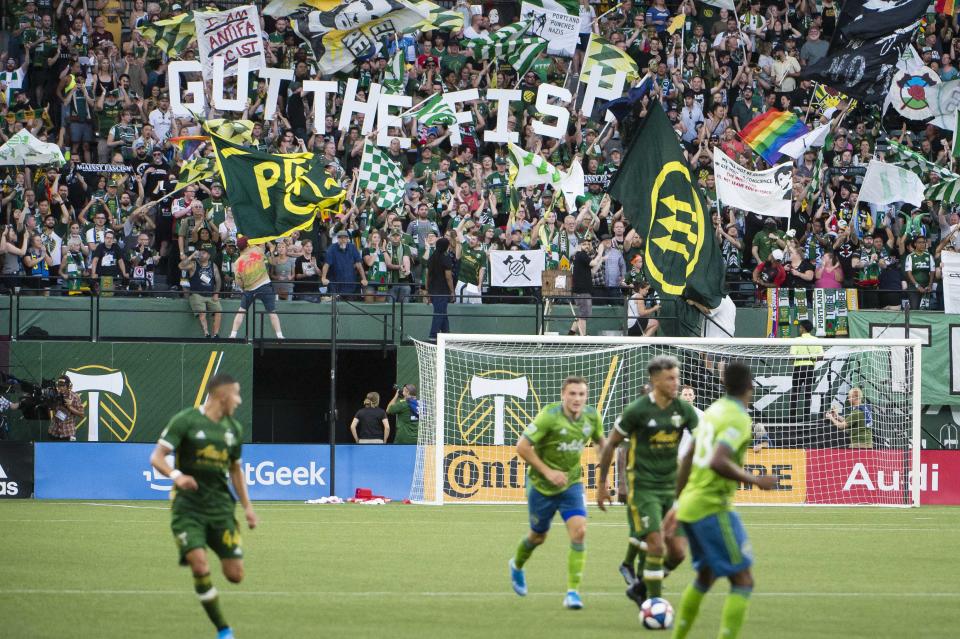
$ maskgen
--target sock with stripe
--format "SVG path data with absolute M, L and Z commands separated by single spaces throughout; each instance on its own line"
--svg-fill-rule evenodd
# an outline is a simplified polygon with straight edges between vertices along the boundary
M 692 628 L 692 625 L 698 614 L 701 603 L 708 589 L 709 588 L 696 581 L 688 585 L 682 595 L 676 614 L 672 639 L 684 639 Z
M 748 587 L 732 586 L 730 591 L 725 600 L 721 616 L 721 624 L 718 639 L 735 639 L 738 635 L 745 619 L 749 603 L 749 598 L 753 588 Z
M 585 545 L 582 543 L 571 543 L 568 555 L 568 591 L 578 591 L 582 577 L 583 569 L 585 562 Z
M 644 564 L 643 571 L 643 579 L 646 585 L 648 598 L 656 597 L 660 597 L 662 592 L 663 570 L 663 557 L 647 554 Z
M 203 607 L 211 621 L 219 631 L 229 627 L 223 616 L 219 606 L 218 591 L 213 587 L 209 572 L 207 574 L 199 576 L 194 576 L 195 591 Z
M 532 554 L 536 546 L 525 536 L 517 548 L 514 559 L 514 564 L 516 568 L 521 569 Z
M 646 551 L 642 550 L 638 548 L 636 555 L 637 557 L 636 574 L 638 580 L 642 580 L 643 569 L 644 569 L 646 558 Z

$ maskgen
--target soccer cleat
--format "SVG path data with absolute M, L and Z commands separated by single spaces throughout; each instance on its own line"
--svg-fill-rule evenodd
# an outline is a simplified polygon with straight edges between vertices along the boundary
M 633 601 L 638 607 L 642 607 L 642 605 L 647 598 L 647 588 L 643 579 L 637 579 L 626 591 L 626 596 Z
M 218 631 L 217 639 L 235 639 L 234 635 L 231 628 L 228 627 Z
M 526 596 L 527 592 L 527 586 L 525 580 L 525 575 L 523 570 L 515 567 L 514 559 L 510 558 L 509 565 L 511 580 L 511 585 L 516 594 L 520 596 Z
M 636 575 L 633 566 L 623 563 L 619 567 L 619 571 L 628 586 L 632 585 L 636 579 Z
M 568 591 L 563 601 L 563 606 L 568 609 L 578 610 L 583 608 L 583 603 L 577 591 Z

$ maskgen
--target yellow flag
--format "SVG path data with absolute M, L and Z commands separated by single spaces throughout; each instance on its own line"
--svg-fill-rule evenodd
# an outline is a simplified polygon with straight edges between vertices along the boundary
M 674 17 L 669 24 L 666 29 L 668 33 L 673 34 L 677 31 L 683 28 L 686 18 L 685 14 L 681 13 Z

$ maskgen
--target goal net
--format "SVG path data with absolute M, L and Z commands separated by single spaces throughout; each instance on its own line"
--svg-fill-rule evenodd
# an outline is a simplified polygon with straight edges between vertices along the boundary
M 626 338 L 440 334 L 437 345 L 417 342 L 420 377 L 420 429 L 410 500 L 421 503 L 525 503 L 525 464 L 516 454 L 517 439 L 543 406 L 559 400 L 561 383 L 570 374 L 589 380 L 589 403 L 599 410 L 607 434 L 627 404 L 646 392 L 648 361 L 658 355 L 671 355 L 679 360 L 681 384 L 701 412 L 722 395 L 722 374 L 726 363 L 736 359 L 752 366 L 755 389 L 750 409 L 755 438 L 743 461 L 748 472 L 777 476 L 777 488 L 766 493 L 742 484 L 736 497 L 738 504 L 919 505 L 919 458 L 919 340 L 910 340 Z M 592 502 L 598 476 L 599 451 L 591 445 L 584 453 L 584 485 Z M 822 354 L 793 354 L 792 346 L 822 348 Z

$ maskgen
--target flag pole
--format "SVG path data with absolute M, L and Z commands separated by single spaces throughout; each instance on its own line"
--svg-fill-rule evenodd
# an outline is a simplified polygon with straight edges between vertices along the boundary
M 743 51 L 743 63 L 745 66 L 748 62 L 748 58 L 744 41 L 744 35 L 740 26 L 740 22 L 736 7 L 736 3 L 734 3 L 733 10 L 734 15 L 737 26 L 738 35 L 738 39 L 740 47 Z
M 806 112 L 803 121 L 804 124 L 806 124 L 809 117 L 810 112 L 813 106 L 817 90 L 819 86 L 819 81 L 816 81 L 811 94 L 811 98 L 808 103 Z

